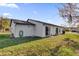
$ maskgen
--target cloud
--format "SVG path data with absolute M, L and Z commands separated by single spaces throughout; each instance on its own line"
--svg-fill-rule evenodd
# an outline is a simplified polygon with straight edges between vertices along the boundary
M 33 11 L 33 14 L 38 14 L 38 12 L 37 11 Z
M 18 8 L 20 7 L 16 4 L 12 3 L 0 3 L 0 6 L 8 7 L 13 8 Z
M 12 18 L 12 15 L 9 13 L 3 13 L 2 15 L 3 17 L 7 17 Z

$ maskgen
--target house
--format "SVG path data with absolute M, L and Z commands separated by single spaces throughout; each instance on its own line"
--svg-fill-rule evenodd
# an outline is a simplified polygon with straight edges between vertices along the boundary
M 79 28 L 77 27 L 65 27 L 65 30 L 70 30 L 70 31 L 79 33 Z
M 26 20 L 28 21 L 23 21 L 19 20 L 11 19 L 11 26 L 10 24 L 11 28 L 11 30 L 10 28 L 12 35 L 13 33 L 14 37 L 30 37 L 28 36 L 35 37 L 45 37 L 54 35 L 58 35 L 63 33 L 63 27 L 61 26 L 56 25 L 44 22 L 31 19 Z

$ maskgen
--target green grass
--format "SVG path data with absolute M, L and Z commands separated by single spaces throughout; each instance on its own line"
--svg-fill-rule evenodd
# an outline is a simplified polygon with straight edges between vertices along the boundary
M 64 46 L 62 46 L 61 48 L 60 46 L 59 52 L 58 50 L 57 55 L 62 56 L 73 56 L 77 54 L 75 53 L 74 49 Z
M 54 36 L 46 38 L 28 38 L 18 39 L 20 38 L 13 40 L 5 36 L 6 39 L 1 39 L 0 42 L 0 55 L 22 55 L 20 56 L 24 55 L 27 56 L 25 55 L 30 56 L 40 56 L 38 55 L 43 56 L 45 56 L 58 55 L 56 56 L 60 55 L 65 56 L 70 55 L 71 56 L 75 55 L 79 55 L 79 53 L 78 53 L 74 51 L 79 49 L 79 34 L 71 33 L 67 33 L 63 35 Z M 65 41 L 66 38 L 69 38 L 69 41 Z M 1 38 L 3 37 L 1 36 L 0 36 Z
M 31 42 L 32 41 L 42 39 L 38 37 L 39 38 L 20 38 L 12 39 L 8 36 L 10 35 L 3 34 L 1 35 L 0 36 L 0 49 L 7 47 L 8 47 L 20 44 L 25 43 L 30 41 Z

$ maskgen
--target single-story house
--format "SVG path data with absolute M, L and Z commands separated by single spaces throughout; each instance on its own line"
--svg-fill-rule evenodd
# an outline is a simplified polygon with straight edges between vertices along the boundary
M 77 27 L 65 27 L 65 30 L 70 30 L 70 31 L 79 33 L 79 28 Z
M 61 26 L 56 25 L 44 22 L 31 19 L 29 19 L 26 21 L 17 20 L 11 19 L 11 26 L 10 24 L 11 28 L 11 30 L 10 28 L 12 35 L 13 33 L 14 37 L 22 37 L 20 36 L 25 37 L 29 37 L 29 36 L 33 37 L 37 36 L 38 37 L 45 37 L 55 35 L 62 34 L 63 32 L 63 27 Z

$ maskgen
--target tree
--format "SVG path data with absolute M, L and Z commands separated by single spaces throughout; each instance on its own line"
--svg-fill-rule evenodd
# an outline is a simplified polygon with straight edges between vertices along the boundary
M 2 30 L 2 17 L 0 17 L 0 30 Z
M 78 12 L 79 9 L 78 4 L 72 3 L 66 3 L 61 5 L 63 6 L 60 8 L 59 9 L 59 13 L 62 18 L 64 18 L 67 23 L 68 23 L 69 27 L 73 27 L 71 26 L 75 25 L 76 21 L 79 20 L 77 17 L 78 15 L 79 17 L 79 10 Z
M 0 22 L 0 30 L 1 28 L 4 32 L 7 28 L 7 31 L 10 27 L 10 20 L 6 17 L 1 17 Z
M 7 18 L 3 18 L 2 21 L 2 26 L 5 28 L 9 28 L 10 22 Z

